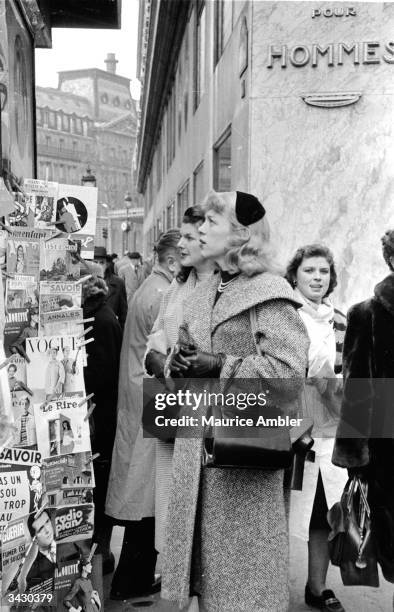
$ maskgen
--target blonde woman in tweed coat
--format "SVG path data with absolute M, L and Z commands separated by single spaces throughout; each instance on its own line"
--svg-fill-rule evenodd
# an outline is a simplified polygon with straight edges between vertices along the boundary
M 289 604 L 288 566 L 288 533 L 283 490 L 283 471 L 201 469 L 202 440 L 178 438 L 175 444 L 173 463 L 173 479 L 169 502 L 163 570 L 162 597 L 185 605 L 191 592 L 198 592 L 204 612 L 286 612 Z M 203 253 L 217 263 L 221 273 L 194 290 L 192 301 L 184 304 L 184 324 L 180 342 L 196 346 L 196 351 L 183 350 L 172 358 L 170 366 L 174 376 L 238 378 L 296 378 L 302 380 L 307 365 L 308 337 L 297 311 L 298 304 L 291 289 L 285 280 L 269 272 L 267 249 L 268 230 L 262 205 L 254 196 L 237 192 L 211 192 L 204 201 L 205 223 L 199 228 Z M 249 311 L 252 307 L 256 309 L 261 355 L 257 355 L 250 325 Z
M 180 230 L 181 236 L 178 246 L 182 266 L 181 270 L 162 299 L 159 313 L 148 341 L 148 350 L 145 361 L 145 366 L 148 373 L 159 378 L 163 377 L 167 354 L 175 345 L 178 339 L 178 329 L 183 320 L 183 304 L 190 296 L 197 286 L 212 276 L 214 268 L 214 262 L 205 258 L 201 251 L 198 229 L 204 221 L 204 214 L 201 208 L 191 207 L 185 211 Z M 163 552 L 164 542 L 164 533 L 168 501 L 168 495 L 172 471 L 173 442 L 157 440 L 156 445 L 155 515 L 155 548 L 159 553 Z

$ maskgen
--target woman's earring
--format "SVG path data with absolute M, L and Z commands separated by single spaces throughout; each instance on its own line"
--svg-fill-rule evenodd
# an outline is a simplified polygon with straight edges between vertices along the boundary
M 295 288 L 297 286 L 297 282 L 295 279 L 293 282 L 293 287 Z

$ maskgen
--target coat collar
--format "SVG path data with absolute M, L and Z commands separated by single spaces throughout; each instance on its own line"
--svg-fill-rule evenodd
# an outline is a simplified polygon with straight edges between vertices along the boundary
M 212 333 L 218 325 L 225 321 L 258 304 L 276 299 L 284 299 L 290 302 L 297 308 L 301 306 L 296 298 L 292 289 L 286 280 L 278 276 L 267 273 L 263 273 L 250 277 L 242 274 L 235 279 L 225 290 L 224 295 L 220 297 L 213 308 L 211 326 Z M 215 293 L 220 279 L 216 279 Z
M 394 273 L 392 273 L 376 285 L 374 293 L 376 298 L 389 313 L 394 316 Z
M 190 315 L 188 319 L 195 318 L 195 314 L 198 313 L 198 324 L 192 325 L 192 338 L 202 350 L 210 351 L 211 345 L 211 337 L 217 327 L 225 321 L 258 304 L 275 299 L 284 299 L 291 303 L 298 309 L 301 305 L 295 298 L 293 290 L 285 279 L 268 273 L 264 273 L 251 277 L 240 275 L 225 289 L 224 295 L 219 298 L 214 306 L 214 302 L 218 286 L 220 282 L 220 275 L 216 274 L 210 279 L 199 286 L 193 293 L 192 303 L 187 301 L 184 305 L 185 315 L 190 309 Z
M 151 274 L 163 277 L 167 279 L 170 284 L 173 280 L 173 276 L 172 273 L 165 268 L 159 264 L 156 264 L 153 268 Z

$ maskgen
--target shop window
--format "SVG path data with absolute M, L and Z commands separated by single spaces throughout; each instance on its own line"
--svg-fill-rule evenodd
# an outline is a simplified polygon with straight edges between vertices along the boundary
M 215 5 L 214 27 L 215 37 L 214 47 L 215 53 L 215 65 L 219 60 L 228 41 L 231 35 L 233 23 L 233 0 L 216 0 Z
M 178 226 L 180 226 L 184 213 L 189 206 L 189 180 L 187 180 L 179 191 L 177 195 L 177 222 Z
M 172 202 L 167 206 L 167 213 L 166 224 L 167 230 L 175 227 L 175 204 L 176 203 Z
M 193 172 L 193 203 L 195 206 L 201 204 L 204 196 L 204 183 L 203 178 L 204 180 L 204 162 L 202 161 Z
M 193 78 L 194 86 L 194 110 L 196 110 L 198 106 L 205 89 L 205 33 L 206 15 L 205 0 L 197 0 L 196 5 L 196 12 L 194 38 Z
M 216 145 L 214 147 L 214 155 L 213 159 L 214 163 L 213 174 L 213 186 L 216 191 L 231 191 L 231 128 L 228 128 Z
M 184 124 L 184 128 L 186 132 L 188 120 L 189 91 L 189 25 L 185 29 L 184 44 L 184 83 L 183 102 Z
M 167 127 L 166 131 L 167 139 L 167 170 L 168 170 L 175 156 L 176 138 L 176 110 L 175 93 L 175 89 L 173 88 L 167 107 Z
M 75 125 L 76 133 L 81 134 L 82 132 L 82 122 L 81 118 L 77 117 L 76 117 L 75 121 Z
M 155 242 L 158 240 L 161 233 L 162 224 L 160 219 L 158 219 L 156 220 L 154 238 Z
M 156 168 L 157 186 L 157 190 L 159 191 L 161 187 L 162 181 L 162 147 L 161 140 L 160 138 L 156 151 Z

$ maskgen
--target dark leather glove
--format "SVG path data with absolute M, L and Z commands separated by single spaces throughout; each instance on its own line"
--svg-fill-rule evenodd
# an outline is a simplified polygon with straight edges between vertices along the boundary
M 188 356 L 188 360 L 191 364 L 187 372 L 188 377 L 193 378 L 214 378 L 219 377 L 223 364 L 224 358 L 224 354 L 214 354 L 198 351 L 194 354 Z
M 196 354 L 196 349 L 192 346 L 178 345 L 176 349 L 173 353 L 169 363 L 169 367 L 171 372 L 171 376 L 175 378 L 179 377 L 183 377 L 191 366 L 191 362 L 189 360 L 190 356 Z
M 166 355 L 152 349 L 147 354 L 145 360 L 145 367 L 148 374 L 156 377 L 157 378 L 163 378 L 164 374 L 164 368 L 166 359 Z

